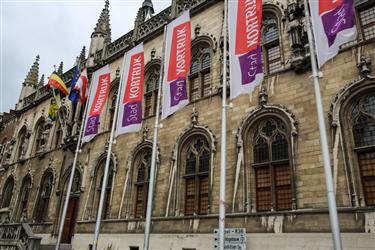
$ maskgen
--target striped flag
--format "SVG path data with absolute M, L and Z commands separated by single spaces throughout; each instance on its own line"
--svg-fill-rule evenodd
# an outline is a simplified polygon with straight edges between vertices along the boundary
M 88 109 L 85 121 L 84 127 L 84 131 L 82 139 L 82 142 L 89 142 L 97 135 L 100 122 L 99 120 L 101 112 L 106 102 L 108 95 L 110 87 L 110 74 L 109 65 L 106 65 L 93 73 L 92 80 L 92 87 L 89 98 Z
M 65 84 L 63 80 L 55 73 L 52 73 L 50 77 L 49 76 L 48 84 L 47 84 L 49 88 L 53 88 L 59 90 L 61 94 L 67 95 L 69 93 L 68 89 Z
M 87 70 L 88 69 L 84 68 L 81 73 L 79 78 L 76 83 L 73 90 L 79 94 L 79 96 L 81 103 L 84 103 L 88 96 L 88 81 Z
M 124 70 L 120 82 L 120 94 L 118 98 L 121 98 L 118 109 L 116 129 L 116 136 L 118 136 L 125 133 L 136 132 L 140 130 L 142 125 L 142 106 L 144 79 L 144 52 L 143 43 L 142 43 L 131 50 L 124 55 Z
M 73 69 L 73 76 L 71 82 L 69 97 L 68 97 L 71 102 L 76 103 L 77 103 L 79 98 L 79 94 L 78 92 L 74 90 L 75 86 L 76 85 L 80 75 L 79 69 L 77 65 L 75 65 Z
M 355 23 L 355 13 L 353 0 L 310 0 L 310 5 L 313 29 L 316 47 L 317 49 L 317 54 L 319 69 L 327 61 L 337 55 L 341 45 L 354 40 L 357 38 L 357 31 Z
M 261 47 L 260 47 L 262 12 L 262 0 L 231 0 L 228 4 L 229 45 L 230 63 L 230 95 L 231 99 L 245 93 L 249 93 L 263 81 L 264 76 L 263 72 Z
M 185 11 L 180 17 L 176 19 L 167 26 L 165 47 L 164 64 L 163 96 L 162 111 L 162 120 L 186 106 L 189 102 L 187 92 L 187 76 L 190 70 L 191 50 L 191 32 L 189 11 Z

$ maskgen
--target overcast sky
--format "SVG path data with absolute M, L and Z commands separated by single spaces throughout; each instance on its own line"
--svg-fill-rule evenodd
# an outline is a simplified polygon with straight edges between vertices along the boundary
M 65 71 L 72 67 L 83 46 L 89 47 L 90 38 L 104 4 L 105 0 L 0 0 L 1 31 L 0 56 L 0 112 L 6 112 L 13 108 L 18 100 L 22 84 L 36 56 L 40 55 L 39 77 L 44 73 L 46 78 L 54 70 L 53 65 L 58 66 L 63 61 Z M 134 22 L 138 9 L 142 4 L 143 0 L 110 0 L 110 16 L 113 41 L 134 28 Z M 171 4 L 171 0 L 153 0 L 154 7 L 156 14 Z

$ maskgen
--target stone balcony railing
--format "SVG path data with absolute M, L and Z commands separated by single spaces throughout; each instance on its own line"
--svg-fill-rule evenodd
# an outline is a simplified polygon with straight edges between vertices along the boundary
M 40 249 L 41 238 L 34 235 L 30 227 L 27 223 L 18 223 L 14 224 L 0 224 L 0 249 L 5 250 L 36 250 Z

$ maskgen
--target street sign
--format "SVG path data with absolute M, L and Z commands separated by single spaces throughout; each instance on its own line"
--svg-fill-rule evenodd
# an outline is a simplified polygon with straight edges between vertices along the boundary
M 224 249 L 227 250 L 246 250 L 246 229 L 244 228 L 226 228 L 225 230 Z M 219 249 L 219 230 L 215 228 L 214 233 L 214 249 Z

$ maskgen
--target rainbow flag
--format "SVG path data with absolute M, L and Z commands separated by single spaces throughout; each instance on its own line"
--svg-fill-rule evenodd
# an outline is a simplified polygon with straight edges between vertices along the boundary
M 52 73 L 50 77 L 49 78 L 48 83 L 48 87 L 50 88 L 54 88 L 59 90 L 62 94 L 67 95 L 69 93 L 68 89 L 65 84 L 63 80 L 55 73 Z

